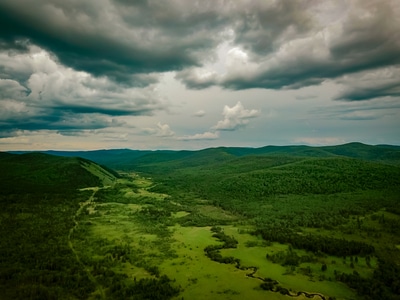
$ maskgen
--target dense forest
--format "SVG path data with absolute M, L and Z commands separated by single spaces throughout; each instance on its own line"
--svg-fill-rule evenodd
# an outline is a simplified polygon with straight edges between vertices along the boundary
M 216 158 L 210 159 L 211 163 L 204 163 L 204 152 L 182 158 L 175 165 L 175 160 L 138 165 L 137 169 L 154 177 L 156 181 L 163 183 L 154 187 L 154 191 L 166 193 L 182 198 L 182 189 L 195 197 L 209 200 L 214 205 L 230 212 L 244 216 L 257 227 L 251 234 L 262 236 L 265 240 L 286 244 L 315 253 L 321 252 L 325 254 L 346 257 L 376 255 L 380 263 L 370 279 L 361 278 L 357 272 L 350 274 L 337 274 L 337 279 L 358 290 L 363 297 L 370 299 L 396 299 L 399 292 L 400 256 L 396 247 L 381 244 L 382 240 L 375 243 L 373 237 L 389 234 L 394 235 L 399 242 L 400 224 L 398 217 L 385 220 L 383 212 L 379 217 L 379 211 L 391 212 L 398 216 L 398 209 L 400 190 L 400 170 L 397 159 L 399 153 L 390 148 L 384 156 L 377 148 L 362 147 L 364 152 L 359 150 L 359 143 L 355 149 L 329 147 L 325 148 L 336 156 L 321 154 L 313 158 L 314 151 L 310 151 L 304 156 L 304 152 L 288 154 L 288 149 L 281 149 L 284 154 L 254 154 L 230 157 L 235 151 L 212 149 Z M 350 234 L 368 236 L 362 240 L 348 239 L 307 232 L 306 228 L 317 228 Z M 384 163 L 378 161 L 385 156 Z M 355 158 L 357 153 L 363 159 Z M 217 252 L 206 251 L 209 255 Z M 373 222 L 367 220 L 369 216 Z
M 78 192 L 78 188 L 102 185 L 101 179 L 85 169 L 84 165 L 94 164 L 82 159 L 74 158 L 63 158 L 41 154 L 34 154 L 14 155 L 1 153 L 0 158 L 0 165 L 3 171 L 0 175 L 1 188 L 0 193 L 1 213 L 0 224 L 0 287 L 2 299 L 60 299 L 75 298 L 86 299 L 94 287 L 81 265 L 76 261 L 75 257 L 67 243 L 68 233 L 74 224 L 73 219 L 80 202 L 85 201 L 91 191 Z
M 214 294 L 208 274 L 188 278 L 177 273 L 182 268 L 189 271 L 194 259 L 200 259 L 198 267 L 207 266 L 207 272 L 236 276 L 239 271 L 259 285 L 251 293 L 267 293 L 272 300 L 279 295 L 290 297 L 304 296 L 317 299 L 399 299 L 400 289 L 400 148 L 393 146 L 372 146 L 353 143 L 339 146 L 321 147 L 298 146 L 251 148 L 219 148 L 196 151 L 145 151 L 117 150 L 86 152 L 50 152 L 57 155 L 34 153 L 18 154 L 0 153 L 1 181 L 0 201 L 2 208 L 0 216 L 0 287 L 2 299 L 177 299 L 194 296 L 192 290 L 197 286 L 207 297 L 240 299 L 242 293 L 251 291 L 245 284 L 240 288 L 243 276 L 231 277 L 239 283 Z M 316 282 L 312 294 L 303 282 Z M 263 265 L 284 270 L 282 274 L 267 270 Z M 255 262 L 248 253 L 262 253 Z M 318 282 L 325 294 L 318 291 Z M 335 286 L 344 291 L 335 293 Z M 346 285 L 348 290 L 342 288 L 338 283 Z M 229 271 L 230 266 L 238 271 Z

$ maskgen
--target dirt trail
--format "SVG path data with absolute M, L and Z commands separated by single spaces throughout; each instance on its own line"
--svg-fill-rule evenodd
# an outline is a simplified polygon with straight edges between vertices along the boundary
M 92 275 L 90 271 L 82 262 L 77 251 L 75 249 L 73 245 L 72 240 L 71 238 L 74 231 L 80 223 L 77 220 L 78 216 L 82 213 L 83 209 L 91 203 L 93 202 L 95 194 L 96 194 L 99 189 L 99 187 L 95 187 L 91 188 L 87 188 L 83 190 L 92 190 L 93 192 L 87 201 L 80 203 L 80 207 L 79 208 L 75 214 L 73 219 L 74 225 L 69 231 L 68 238 L 68 245 L 71 250 L 74 254 L 78 263 L 81 264 L 86 273 L 87 273 L 88 277 L 96 287 L 96 291 L 92 294 L 99 292 L 101 300 L 102 299 L 106 299 L 104 291 L 102 286 L 97 282 L 96 278 Z

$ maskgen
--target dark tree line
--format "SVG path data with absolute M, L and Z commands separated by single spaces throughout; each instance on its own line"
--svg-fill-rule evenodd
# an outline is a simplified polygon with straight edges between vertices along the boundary
M 229 264 L 240 264 L 240 260 L 236 258 L 229 256 L 230 257 L 225 256 L 225 257 L 221 255 L 220 251 L 221 249 L 236 248 L 238 243 L 238 242 L 234 237 L 226 235 L 222 230 L 222 228 L 213 226 L 210 230 L 214 232 L 213 237 L 224 243 L 221 245 L 211 245 L 207 246 L 204 250 L 207 256 L 212 260 L 220 263 Z
M 387 260 L 379 259 L 378 268 L 374 272 L 372 278 L 362 278 L 356 270 L 352 274 L 336 273 L 336 279 L 345 283 L 352 288 L 356 289 L 359 295 L 363 296 L 364 299 L 373 300 L 396 300 L 400 299 L 400 268 L 395 264 Z
M 288 228 L 265 228 L 263 229 L 258 229 L 251 233 L 254 235 L 261 235 L 264 240 L 278 242 L 283 244 L 287 243 L 291 244 L 294 248 L 307 250 L 315 253 L 320 252 L 337 256 L 341 256 L 368 255 L 374 253 L 375 250 L 373 246 L 365 243 L 351 240 L 339 239 L 330 237 L 313 235 L 309 234 L 305 235 L 301 235 Z
M 157 279 L 151 278 L 144 278 L 139 280 L 135 280 L 132 282 L 126 283 L 119 281 L 112 285 L 109 291 L 109 296 L 113 299 L 131 299 L 140 300 L 144 299 L 149 300 L 166 300 L 178 295 L 180 291 L 180 289 L 171 285 L 171 280 L 165 275 L 164 275 Z

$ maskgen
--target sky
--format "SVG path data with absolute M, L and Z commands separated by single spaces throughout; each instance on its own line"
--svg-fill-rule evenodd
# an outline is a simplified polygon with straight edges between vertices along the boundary
M 85 150 L 127 148 L 132 149 L 199 149 L 222 146 L 257 147 L 269 145 L 334 145 L 353 142 L 400 145 L 400 0 L 200 0 L 0 0 L 0 151 L 19 150 Z

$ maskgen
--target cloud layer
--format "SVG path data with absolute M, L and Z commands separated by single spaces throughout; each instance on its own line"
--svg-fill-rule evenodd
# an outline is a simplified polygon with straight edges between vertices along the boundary
M 67 1 L 43 0 L 5 0 L 0 3 L 0 47 L 22 52 L 30 44 L 35 44 L 58 57 L 61 63 L 76 70 L 87 72 L 95 76 L 106 76 L 112 80 L 138 86 L 145 86 L 157 81 L 156 73 L 167 71 L 182 71 L 177 75 L 189 88 L 204 88 L 214 84 L 231 89 L 264 88 L 272 89 L 297 88 L 320 83 L 329 78 L 339 78 L 345 74 L 376 69 L 400 63 L 400 5 L 397 0 L 307 1 L 290 1 L 210 0 L 200 1 L 169 0 L 161 2 L 152 0 L 138 1 L 109 0 Z M 206 67 L 218 58 L 217 46 L 228 43 L 231 49 L 226 53 L 223 75 Z
M 235 106 L 231 107 L 227 106 L 224 107 L 223 112 L 224 119 L 219 122 L 212 128 L 219 131 L 232 131 L 244 126 L 248 124 L 250 119 L 259 116 L 260 111 L 254 109 L 250 110 L 245 109 L 241 103 L 242 102 L 238 102 Z
M 123 1 L 93 0 L 83 1 L 25 0 L 20 1 L 6 0 L 0 3 L 0 34 L 3 40 L 1 44 L 4 48 L 23 49 L 23 41 L 35 44 L 55 54 L 64 65 L 99 76 L 106 76 L 114 80 L 142 86 L 154 81 L 152 77 L 134 75 L 181 69 L 188 66 L 197 65 L 203 52 L 215 46 L 217 38 L 214 34 L 209 35 L 209 29 L 217 30 L 224 22 L 219 20 L 218 14 L 223 2 L 206 1 L 200 3 L 189 1 Z
M 321 109 L 309 109 L 319 118 L 316 112 L 333 117 L 338 121 L 368 121 L 388 119 L 393 126 L 400 96 L 400 2 L 396 0 L 321 0 L 296 1 L 290 0 L 209 0 L 198 1 L 176 0 L 144 0 L 138 1 L 116 0 L 18 0 L 1 0 L 0 5 L 0 138 L 9 138 L 49 131 L 56 135 L 75 137 L 98 135 L 108 141 L 114 140 L 147 143 L 150 138 L 166 141 L 218 141 L 231 134 L 237 134 L 252 121 L 255 126 L 262 116 L 264 127 L 270 118 L 260 112 L 282 109 L 292 117 L 291 107 L 283 109 L 282 102 L 301 99 L 300 110 L 311 103 L 324 102 Z M 260 95 L 254 99 L 243 95 Z M 372 109 L 363 109 L 360 103 Z M 285 99 L 280 101 L 277 92 Z
M 115 126 L 121 124 L 117 120 L 119 116 L 125 116 L 150 115 L 155 111 L 164 107 L 156 93 L 150 86 L 143 88 L 125 87 L 111 81 L 105 77 L 97 78 L 87 73 L 63 66 L 47 52 L 35 46 L 29 46 L 29 55 L 15 54 L 11 56 L 6 53 L 0 53 L 0 62 L 3 78 L 0 78 L 0 123 L 3 131 L 24 130 L 42 130 L 46 129 L 61 130 L 72 130 L 95 129 Z
M 234 131 L 244 127 L 251 121 L 249 120 L 255 118 L 260 115 L 260 111 L 255 109 L 249 110 L 244 108 L 240 100 L 237 104 L 231 107 L 225 105 L 222 112 L 223 118 L 222 120 L 218 121 L 216 125 L 211 127 L 211 131 L 207 131 L 203 133 L 178 137 L 179 140 L 189 141 L 192 140 L 214 140 L 220 138 L 220 131 Z
M 260 6 L 259 10 L 249 11 L 245 18 L 239 18 L 242 31 L 234 26 L 234 37 L 231 42 L 233 47 L 226 54 L 224 72 L 212 71 L 205 65 L 201 67 L 186 69 L 176 76 L 191 88 L 203 88 L 216 85 L 235 90 L 253 88 L 280 89 L 294 89 L 319 84 L 329 79 L 340 79 L 344 76 L 364 72 L 375 72 L 394 65 L 400 66 L 400 4 L 395 1 L 380 1 L 308 1 L 307 11 L 315 14 L 297 11 L 299 2 L 293 0 L 291 4 L 285 1 L 277 1 L 273 4 Z M 364 99 L 376 97 L 372 94 Z M 266 18 L 271 15 L 275 17 Z

